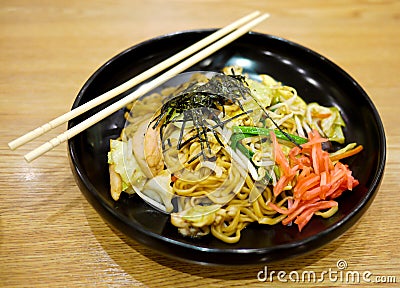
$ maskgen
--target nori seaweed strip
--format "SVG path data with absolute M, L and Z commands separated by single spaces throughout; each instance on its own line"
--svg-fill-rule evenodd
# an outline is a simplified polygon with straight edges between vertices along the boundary
M 239 117 L 247 114 L 253 112 L 253 110 L 248 110 L 247 112 L 243 112 L 223 121 L 220 121 L 218 118 L 219 122 L 215 121 L 216 123 L 216 125 L 210 126 L 211 130 L 215 129 L 215 128 L 224 126 L 227 123 Z M 182 148 L 193 140 L 197 138 L 198 136 L 199 135 L 194 135 L 186 140 L 181 144 L 181 148 Z M 217 137 L 217 141 L 221 143 L 218 138 Z M 223 145 L 222 145 L 223 147 L 225 146 Z
M 185 121 L 186 115 L 186 113 L 189 111 L 184 111 L 183 114 L 184 115 L 183 118 L 182 124 L 180 132 L 177 146 L 177 150 L 180 150 L 182 146 L 181 147 L 183 135 L 185 126 L 187 121 Z
M 240 100 L 245 100 L 247 96 L 252 98 L 277 128 L 281 132 L 292 142 L 297 146 L 301 147 L 299 144 L 282 130 L 252 95 L 244 76 L 234 74 L 230 75 L 219 74 L 214 76 L 207 82 L 201 85 L 195 83 L 191 84 L 182 91 L 171 97 L 163 104 L 158 115 L 150 122 L 149 127 L 152 123 L 154 129 L 161 124 L 160 131 L 160 137 L 163 149 L 165 149 L 163 134 L 164 128 L 171 123 L 176 122 L 182 122 L 177 148 L 179 150 L 193 140 L 197 138 L 201 146 L 201 152 L 189 160 L 189 164 L 202 155 L 204 159 L 211 160 L 216 157 L 209 156 L 212 152 L 208 138 L 207 132 L 211 131 L 218 142 L 221 146 L 225 146 L 214 129 L 218 127 L 222 128 L 225 124 L 234 119 L 252 112 L 252 110 L 245 111 Z M 223 114 L 225 117 L 225 110 L 224 105 L 229 104 L 237 104 L 243 112 L 227 120 L 221 121 L 209 109 L 221 110 L 217 107 L 222 107 Z M 187 121 L 192 121 L 196 131 L 196 135 L 182 142 L 185 127 Z M 209 126 L 205 118 L 210 118 L 216 122 L 217 125 Z M 178 114 L 183 114 L 183 119 L 175 119 Z

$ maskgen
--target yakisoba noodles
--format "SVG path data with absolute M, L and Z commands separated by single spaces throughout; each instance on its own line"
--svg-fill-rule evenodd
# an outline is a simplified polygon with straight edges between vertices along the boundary
M 339 161 L 343 158 L 349 157 L 361 151 L 363 146 L 351 143 L 336 151 L 326 151 L 326 142 L 346 143 L 342 130 L 345 124 L 337 107 L 324 107 L 316 103 L 305 103 L 293 87 L 283 85 L 267 75 L 258 75 L 258 79 L 254 80 L 244 74 L 240 67 L 226 67 L 222 73 L 209 76 L 198 74 L 177 87 L 169 87 L 133 103 L 126 114 L 127 124 L 118 139 L 110 141 L 109 163 L 111 195 L 117 202 L 122 192 L 135 193 L 157 208 L 171 214 L 171 223 L 185 236 L 198 237 L 210 234 L 226 243 L 234 243 L 240 240 L 242 230 L 251 223 L 271 225 L 297 225 L 300 232 L 314 215 L 329 218 L 338 210 L 338 202 L 334 200 L 345 191 L 353 189 L 358 183 L 347 166 Z

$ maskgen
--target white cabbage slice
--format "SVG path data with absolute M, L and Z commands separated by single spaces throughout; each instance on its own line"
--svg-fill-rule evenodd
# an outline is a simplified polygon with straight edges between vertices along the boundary
M 172 203 L 173 193 L 171 185 L 170 187 L 171 178 L 171 174 L 166 170 L 164 170 L 156 176 L 150 179 L 143 187 L 141 191 L 146 196 L 155 201 L 163 205 L 163 211 L 165 206 L 165 212 L 172 212 L 174 207 Z M 159 207 L 159 204 L 154 206 Z M 138 193 L 140 197 L 142 195 Z
M 270 106 L 272 100 L 273 94 L 271 87 L 261 82 L 255 80 L 249 79 L 245 79 L 248 84 L 251 91 L 251 93 L 255 100 L 264 108 Z
M 122 180 L 122 191 L 125 191 L 128 187 L 134 186 L 140 189 L 142 188 L 147 178 L 142 171 L 135 158 L 132 152 L 132 148 L 128 146 L 128 142 L 118 140 L 114 140 L 110 139 L 110 150 L 108 153 L 108 163 L 114 165 L 115 172 L 119 174 Z
M 204 206 L 200 205 L 196 205 L 178 213 L 174 213 L 171 215 L 173 223 L 176 223 L 178 227 L 185 227 L 184 222 L 185 221 L 189 222 L 191 226 L 197 227 L 201 227 L 205 226 L 210 225 L 214 222 L 216 216 L 216 212 L 221 208 L 222 205 L 214 204 L 212 205 L 208 205 Z
M 326 107 L 322 106 L 317 103 L 310 103 L 307 108 L 306 119 L 311 128 L 319 130 L 321 134 L 326 136 L 330 141 L 335 141 L 342 144 L 344 143 L 345 139 L 342 128 L 345 127 L 345 123 L 337 107 Z M 323 115 L 323 117 L 318 117 L 318 115 Z

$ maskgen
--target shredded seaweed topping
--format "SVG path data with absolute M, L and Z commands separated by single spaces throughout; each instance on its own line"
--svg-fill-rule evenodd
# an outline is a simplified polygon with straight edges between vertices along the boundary
M 163 133 L 164 130 L 170 123 L 181 122 L 180 133 L 176 149 L 179 150 L 192 141 L 197 139 L 201 146 L 201 152 L 188 161 L 190 163 L 200 157 L 209 161 L 214 161 L 216 157 L 212 153 L 207 133 L 211 132 L 220 145 L 224 146 L 215 129 L 218 127 L 223 128 L 224 125 L 236 118 L 252 112 L 252 110 L 245 111 L 242 104 L 248 97 L 253 98 L 243 75 L 234 75 L 217 74 L 203 84 L 192 84 L 181 92 L 166 101 L 162 106 L 158 115 L 151 121 L 150 125 L 154 129 L 160 124 L 160 137 L 163 150 L 165 150 L 165 143 Z M 224 105 L 235 104 L 244 112 L 223 121 L 222 122 L 215 111 L 222 111 L 224 118 L 225 114 Z M 183 141 L 184 132 L 187 122 L 193 122 L 194 136 Z M 269 116 L 265 109 L 257 103 L 269 119 L 273 121 Z M 288 137 L 294 144 L 298 145 L 294 140 Z M 281 129 L 274 123 L 280 131 Z M 169 143 L 167 138 L 167 144 Z

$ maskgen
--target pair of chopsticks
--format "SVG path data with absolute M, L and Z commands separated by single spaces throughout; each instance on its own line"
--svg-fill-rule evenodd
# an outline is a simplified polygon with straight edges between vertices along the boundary
M 60 144 L 68 140 L 130 103 L 149 92 L 153 89 L 217 51 L 246 33 L 254 27 L 269 17 L 269 14 L 260 15 L 260 11 L 256 11 L 220 29 L 203 39 L 131 79 L 107 92 L 80 106 L 60 116 L 16 139 L 8 143 L 9 147 L 13 150 L 27 143 L 51 130 L 56 127 L 74 118 L 108 100 L 124 92 L 162 71 L 183 60 L 185 60 L 153 80 L 141 86 L 136 90 L 128 95 L 97 113 L 54 138 L 28 153 L 24 157 L 27 162 L 30 162 L 56 147 Z

